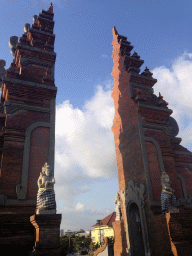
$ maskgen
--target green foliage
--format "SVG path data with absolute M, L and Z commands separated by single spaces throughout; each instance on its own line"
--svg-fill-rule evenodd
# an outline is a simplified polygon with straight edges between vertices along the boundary
M 92 241 L 91 241 L 89 249 L 90 248 L 92 252 L 95 248 L 95 243 Z
M 78 236 L 76 236 L 73 241 L 74 243 L 74 245 L 77 251 L 81 250 L 79 249 L 82 248 L 83 242 L 82 244 L 83 240 L 82 237 Z
M 108 243 L 110 244 L 114 244 L 115 240 L 115 238 L 113 237 L 109 237 L 108 240 L 109 238 Z M 101 246 L 103 246 L 105 242 L 105 241 L 104 239 L 102 243 L 101 241 Z
M 107 243 L 111 244 L 114 244 L 115 240 L 115 238 L 113 237 L 109 237 L 109 242 Z
M 73 251 L 75 250 L 74 246 L 72 238 L 71 240 L 72 236 L 60 236 L 60 242 L 62 253 L 63 256 L 65 256 L 69 253 L 75 252 Z
M 91 241 L 90 246 L 90 248 L 93 252 L 93 250 L 97 250 L 100 246 L 100 243 L 99 242 L 95 243 L 96 242 Z
M 92 241 L 91 237 L 88 237 L 83 240 L 84 244 L 85 249 L 86 248 L 90 248 L 90 245 Z
M 60 236 L 60 242 L 62 250 L 62 255 L 65 256 L 70 253 L 77 251 L 79 252 L 82 249 L 89 249 L 92 242 L 92 240 L 90 236 L 86 238 L 85 237 L 85 236 L 80 237 L 82 236 L 69 235 L 67 236 L 63 235 L 65 236 Z

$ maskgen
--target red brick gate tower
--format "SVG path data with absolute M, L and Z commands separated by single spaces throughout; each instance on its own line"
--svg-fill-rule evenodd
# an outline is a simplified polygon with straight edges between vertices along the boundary
M 112 75 L 114 78 L 114 86 L 112 94 L 115 106 L 115 112 L 114 123 L 112 129 L 114 134 L 119 184 L 119 191 L 122 215 L 120 220 L 113 223 L 115 234 L 115 243 L 114 248 L 115 256 L 124 255 L 138 256 L 151 255 L 155 256 L 182 255 L 192 255 L 192 203 L 191 199 L 192 193 L 192 153 L 180 145 L 181 139 L 177 137 L 178 131 L 178 126 L 175 120 L 171 117 L 172 111 L 166 106 L 169 104 L 164 101 L 162 96 L 157 97 L 153 92 L 153 87 L 157 80 L 152 77 L 152 74 L 147 67 L 140 75 L 140 68 L 144 61 L 140 59 L 140 56 L 135 52 L 131 54 L 133 47 L 127 40 L 127 38 L 118 34 L 117 30 L 113 27 L 113 54 L 114 64 Z M 164 171 L 169 175 L 172 187 L 175 191 L 175 195 L 178 199 L 179 212 L 161 214 L 161 175 Z
M 35 213 L 37 190 L 37 180 L 43 166 L 46 162 L 54 169 L 55 120 L 55 100 L 57 89 L 54 83 L 54 68 L 56 56 L 54 49 L 54 44 L 55 36 L 53 33 L 54 24 L 53 17 L 53 8 L 52 4 L 48 11 L 43 10 L 38 16 L 34 15 L 32 26 L 25 24 L 25 32 L 17 43 L 17 37 L 11 37 L 10 42 L 11 52 L 15 57 L 10 67 L 3 78 L 0 108 L 1 112 L 0 117 L 0 124 L 2 132 L 0 133 L 1 155 L 0 186 L 0 221 L 2 225 L 2 237 L 6 237 L 6 234 L 13 236 L 24 235 L 28 232 L 26 226 L 29 226 L 28 230 L 33 230 L 29 217 Z M 18 224 L 16 219 L 19 219 L 20 231 L 15 228 L 11 235 L 11 226 Z M 21 226 L 25 223 L 25 229 Z

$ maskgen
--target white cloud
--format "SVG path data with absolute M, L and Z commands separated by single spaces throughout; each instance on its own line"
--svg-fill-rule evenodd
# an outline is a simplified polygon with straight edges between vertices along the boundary
M 85 206 L 79 202 L 76 206 L 77 207 L 75 207 L 77 211 L 85 212 L 84 211 Z
M 115 160 L 115 153 L 113 135 L 111 129 L 113 121 L 114 111 L 113 102 L 111 98 L 111 89 L 104 90 L 101 86 L 98 86 L 96 93 L 93 98 L 85 103 L 83 109 L 75 108 L 71 105 L 69 101 L 65 101 L 57 107 L 56 114 L 56 146 L 55 159 L 60 171 L 58 173 L 60 178 L 64 175 L 69 181 L 72 177 L 77 175 L 77 170 L 81 169 L 81 175 L 87 176 L 92 178 L 105 177 L 110 177 L 116 173 Z M 73 168 L 73 172 L 68 171 Z
M 90 189 L 90 184 L 92 184 L 98 180 L 105 180 L 117 175 L 115 153 L 114 138 L 111 129 L 113 123 L 114 111 L 113 101 L 111 97 L 111 91 L 113 82 L 111 80 L 106 82 L 103 86 L 99 85 L 97 86 L 95 94 L 90 100 L 87 100 L 82 108 L 74 108 L 72 104 L 67 100 L 56 107 L 56 129 L 55 134 L 56 138 L 55 159 L 55 172 L 56 184 L 55 188 L 57 204 L 63 216 L 70 213 L 74 216 L 75 212 L 85 214 L 81 216 L 82 219 L 88 216 L 91 218 L 90 223 L 94 224 L 95 220 L 95 213 L 100 219 L 102 213 L 108 215 L 109 209 L 108 212 L 99 208 L 96 213 L 94 209 L 93 209 L 82 202 L 78 202 L 78 196 L 84 194 L 88 196 Z M 94 198 L 90 199 L 91 202 Z
M 111 97 L 111 90 L 113 82 L 112 80 L 102 86 L 98 86 L 94 96 L 90 100 L 86 101 L 82 109 L 73 107 L 69 101 L 65 101 L 56 108 L 56 137 L 55 166 L 56 186 L 55 186 L 58 208 L 58 212 L 62 212 L 64 222 L 67 218 L 67 226 L 71 229 L 89 227 L 95 223 L 97 219 L 105 217 L 113 211 L 112 209 L 99 208 L 97 201 L 101 199 L 95 191 L 97 198 L 90 198 L 90 204 L 84 202 L 77 198 L 83 194 L 88 197 L 92 184 L 100 179 L 107 179 L 117 174 L 116 167 L 115 149 L 113 135 L 111 129 L 113 121 L 114 111 L 113 101 Z M 179 136 L 183 139 L 182 144 L 190 149 L 192 142 L 192 105 L 191 101 L 192 95 L 192 54 L 186 52 L 175 60 L 170 69 L 164 66 L 158 67 L 153 70 L 153 77 L 159 80 L 154 86 L 154 90 L 157 95 L 160 93 L 169 104 L 169 108 L 173 109 L 173 116 L 179 124 L 180 131 Z
M 173 61 L 171 69 L 169 69 L 163 66 L 155 68 L 152 72 L 153 72 L 153 77 L 159 81 L 154 85 L 154 90 L 157 95 L 160 93 L 169 104 L 169 108 L 173 110 L 172 116 L 175 118 L 178 123 L 180 130 L 180 132 L 178 136 L 182 138 L 182 145 L 192 150 L 192 116 L 192 99 L 191 101 L 192 95 L 192 54 L 190 53 L 184 52 L 181 56 Z

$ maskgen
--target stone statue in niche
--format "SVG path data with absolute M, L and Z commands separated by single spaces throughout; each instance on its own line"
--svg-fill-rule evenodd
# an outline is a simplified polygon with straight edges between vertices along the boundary
M 46 162 L 45 164 L 42 168 L 42 172 L 41 172 L 37 182 L 38 186 L 37 202 L 36 213 L 37 214 L 56 214 L 56 208 L 55 195 L 54 188 L 55 180 L 52 174 L 52 172 L 50 167 Z
M 117 204 L 115 211 L 116 211 L 116 216 L 115 221 L 117 221 L 121 219 L 121 211 L 120 198 L 120 194 L 121 193 L 117 192 L 117 195 L 115 199 L 115 204 Z
M 171 212 L 177 212 L 180 210 L 178 209 L 177 208 L 177 200 L 174 194 L 174 190 L 171 187 L 171 185 L 169 177 L 166 173 L 167 172 L 163 172 L 161 176 L 162 191 L 161 194 L 161 205 L 162 213 Z

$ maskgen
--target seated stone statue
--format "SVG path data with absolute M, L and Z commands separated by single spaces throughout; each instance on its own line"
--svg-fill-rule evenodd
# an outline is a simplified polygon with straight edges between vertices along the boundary
M 50 166 L 46 163 L 45 164 L 43 167 L 37 182 L 38 186 L 37 202 L 36 213 L 37 214 L 55 214 L 56 212 L 56 208 L 55 195 L 54 188 L 55 180 L 52 174 Z
M 162 189 L 161 196 L 161 208 L 163 213 L 170 212 L 178 212 L 177 205 L 177 200 L 174 194 L 174 190 L 171 187 L 169 176 L 164 172 L 163 171 L 161 178 Z

